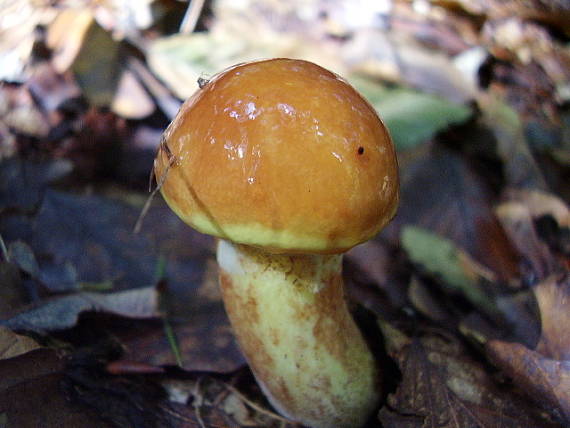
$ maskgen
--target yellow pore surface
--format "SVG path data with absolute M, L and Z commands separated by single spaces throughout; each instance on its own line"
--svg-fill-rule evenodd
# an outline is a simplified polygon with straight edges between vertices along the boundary
M 263 247 L 269 251 L 331 253 L 341 252 L 372 237 L 394 216 L 398 200 L 398 178 L 395 151 L 387 130 L 372 107 L 348 84 L 336 75 L 310 62 L 286 59 L 275 59 L 238 65 L 221 73 L 188 99 L 166 132 L 154 166 L 158 182 L 171 164 L 161 190 L 170 207 L 187 223 L 202 232 L 235 242 Z

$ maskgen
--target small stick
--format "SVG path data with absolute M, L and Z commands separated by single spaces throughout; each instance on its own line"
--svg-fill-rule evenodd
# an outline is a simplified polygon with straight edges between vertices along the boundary
M 191 0 L 189 5 L 186 11 L 180 27 L 179 32 L 183 34 L 189 34 L 193 32 L 197 24 L 199 18 L 202 12 L 206 0 Z
M 235 394 L 235 395 L 252 408 L 256 410 L 260 413 L 264 414 L 274 419 L 287 423 L 295 423 L 275 413 L 260 406 L 260 405 L 249 399 L 240 392 L 234 387 L 228 384 L 224 384 L 228 390 Z
M 166 169 L 160 178 L 158 179 L 157 186 L 151 193 L 147 199 L 143 207 L 135 224 L 133 231 L 135 234 L 139 233 L 142 226 L 142 222 L 147 213 L 150 208 L 152 201 L 156 194 L 161 188 L 165 181 L 170 168 L 176 161 L 176 157 L 173 155 L 165 141 L 166 140 L 162 140 L 159 146 L 159 151 L 164 150 L 169 160 L 169 162 Z M 154 177 L 154 168 L 150 171 L 149 184 L 149 192 L 152 186 L 152 181 Z
M 0 249 L 4 258 L 6 262 L 10 262 L 10 257 L 7 248 L 3 239 L 1 235 L 0 236 Z
M 195 413 L 198 421 L 201 427 L 202 428 L 206 428 L 206 426 L 201 416 L 201 409 L 200 411 L 203 401 L 203 396 L 200 391 L 200 383 L 203 377 L 199 377 L 196 382 L 193 393 L 195 400 L 193 406 L 195 409 Z

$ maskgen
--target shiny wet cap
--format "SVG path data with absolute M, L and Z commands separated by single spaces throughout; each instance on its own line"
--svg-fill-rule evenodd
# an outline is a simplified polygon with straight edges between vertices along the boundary
M 395 150 L 386 128 L 371 105 L 347 82 L 330 71 L 307 61 L 288 59 L 273 59 L 237 65 L 215 76 L 185 102 L 177 116 L 165 132 L 155 163 L 156 180 L 163 183 L 161 191 L 169 206 L 189 225 L 202 232 L 235 242 L 262 247 L 272 252 L 311 253 L 339 253 L 371 238 L 394 216 L 398 202 L 398 174 Z

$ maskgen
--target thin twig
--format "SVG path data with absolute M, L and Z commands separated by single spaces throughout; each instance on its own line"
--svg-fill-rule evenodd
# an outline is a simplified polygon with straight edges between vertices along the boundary
M 293 423 L 293 422 L 273 412 L 262 407 L 258 404 L 244 396 L 241 392 L 234 387 L 228 384 L 224 384 L 226 388 L 234 394 L 245 403 L 255 410 L 272 418 L 286 423 Z
M 201 416 L 201 412 L 200 410 L 203 403 L 203 396 L 200 391 L 200 383 L 203 377 L 199 377 L 196 382 L 193 393 L 195 398 L 195 401 L 193 405 L 197 419 L 201 427 L 202 428 L 206 428 L 206 426 Z
M 152 192 L 147 199 L 138 217 L 132 232 L 137 235 L 140 231 L 144 217 L 145 217 L 149 209 L 153 199 L 160 188 L 158 185 Z
M 190 422 L 188 423 L 196 424 L 195 423 L 194 419 L 187 418 L 187 417 L 180 413 L 165 406 L 161 405 L 160 408 L 164 411 L 170 415 L 179 419 L 185 422 Z M 221 428 L 222 426 L 221 425 L 217 425 L 210 423 L 210 427 L 217 428 Z
M 180 27 L 179 32 L 182 34 L 188 34 L 192 33 L 195 29 L 198 21 L 203 9 L 206 0 L 191 0 L 185 14 Z
M 145 88 L 152 96 L 156 103 L 166 116 L 171 120 L 175 117 L 182 104 L 182 102 L 151 72 L 143 62 L 135 58 L 129 58 L 128 63 L 128 69 L 134 73 Z
M 142 226 L 143 220 L 147 213 L 150 208 L 152 201 L 156 194 L 162 187 L 165 181 L 168 174 L 169 170 L 176 161 L 176 157 L 172 153 L 164 140 L 162 140 L 159 146 L 159 155 L 162 150 L 165 151 L 169 161 L 167 166 L 164 172 L 157 182 L 157 186 L 151 193 L 147 199 L 141 211 L 133 229 L 133 233 L 135 234 L 139 233 Z M 152 185 L 152 178 L 154 178 L 154 167 L 150 173 L 149 188 L 149 192 Z
M 10 262 L 10 259 L 8 251 L 4 241 L 1 235 L 0 236 L 0 249 L 4 258 L 6 262 Z

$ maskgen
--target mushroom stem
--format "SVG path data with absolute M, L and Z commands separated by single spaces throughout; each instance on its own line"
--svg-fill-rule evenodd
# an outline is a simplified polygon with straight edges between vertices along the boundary
M 217 251 L 223 300 L 238 341 L 258 382 L 274 407 L 281 413 L 291 419 L 316 428 L 355 427 L 363 425 L 377 405 L 379 398 L 379 375 L 374 358 L 350 314 L 343 297 L 342 255 L 273 254 L 251 246 L 238 245 L 220 239 Z

